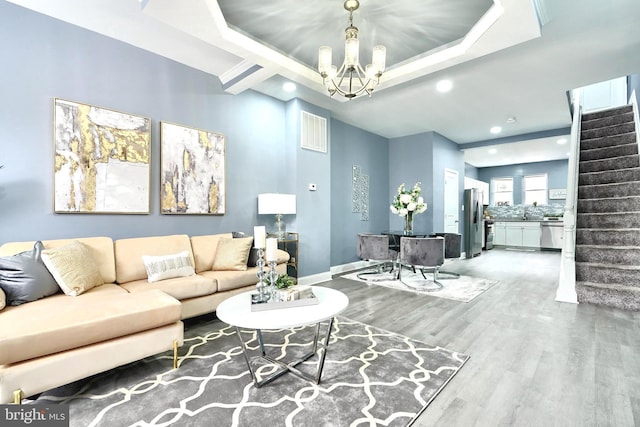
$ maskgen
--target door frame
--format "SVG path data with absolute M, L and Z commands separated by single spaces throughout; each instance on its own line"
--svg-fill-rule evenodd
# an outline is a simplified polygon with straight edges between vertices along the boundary
M 460 178 L 459 171 L 452 169 L 448 168 L 444 168 L 443 179 L 443 229 L 446 233 L 447 219 L 447 213 L 446 209 L 447 205 L 447 190 L 446 186 L 447 178 L 447 174 L 455 174 L 456 178 L 456 186 L 457 190 L 455 195 L 456 201 L 457 229 L 455 233 L 460 233 L 460 190 Z

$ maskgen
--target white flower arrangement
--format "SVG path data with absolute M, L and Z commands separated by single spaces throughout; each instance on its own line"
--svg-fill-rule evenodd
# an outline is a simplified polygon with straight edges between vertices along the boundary
M 403 183 L 398 187 L 396 196 L 395 196 L 391 205 L 390 204 L 390 209 L 393 213 L 403 217 L 407 216 L 411 217 L 415 214 L 426 212 L 427 206 L 421 194 L 421 183 L 417 181 L 409 192 L 405 188 L 405 184 Z

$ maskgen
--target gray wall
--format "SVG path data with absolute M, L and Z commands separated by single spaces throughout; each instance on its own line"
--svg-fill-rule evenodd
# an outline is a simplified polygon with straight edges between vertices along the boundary
M 247 231 L 263 218 L 257 219 L 256 198 L 258 193 L 278 190 L 271 185 L 282 180 L 285 136 L 283 103 L 253 92 L 232 96 L 223 93 L 217 78 L 134 47 L 26 10 L 5 2 L 0 2 L 0 46 L 5 59 L 0 87 L 5 100 L 0 107 L 0 162 L 6 166 L 0 172 L 0 204 L 4 207 L 0 213 L 0 241 L 24 240 L 103 235 L 116 238 L 175 233 L 203 234 L 241 229 Z M 53 214 L 53 138 L 52 134 L 53 102 L 55 96 L 152 118 L 151 215 Z M 167 121 L 223 133 L 227 139 L 227 214 L 223 216 L 168 216 L 159 214 L 159 120 Z
M 404 183 L 407 188 L 411 188 L 416 182 L 422 182 L 422 195 L 427 204 L 427 211 L 421 214 L 415 215 L 413 226 L 415 230 L 423 231 L 429 233 L 433 232 L 433 192 L 432 188 L 433 170 L 433 134 L 429 132 L 409 136 L 391 139 L 389 143 L 389 182 L 388 186 L 389 204 L 397 192 L 398 185 Z M 404 219 L 388 210 L 390 230 L 402 230 L 404 226 Z
M 379 233 L 389 228 L 389 206 L 392 200 L 388 193 L 389 171 L 388 148 L 389 144 L 387 139 L 336 120 L 332 120 L 331 129 L 331 245 L 331 266 L 338 265 L 358 260 L 356 253 L 356 233 Z M 360 166 L 362 173 L 369 176 L 369 221 L 361 221 L 361 214 L 352 212 L 352 169 L 354 165 Z
M 433 203 L 432 207 L 433 211 L 433 232 L 444 232 L 444 172 L 446 168 L 458 171 L 459 204 L 459 216 L 460 220 L 458 233 L 463 233 L 462 212 L 461 207 L 463 202 L 465 169 L 464 158 L 464 154 L 456 143 L 439 134 L 434 132 L 433 135 L 433 156 L 434 160 L 433 169 Z
M 514 205 L 523 204 L 522 195 L 522 185 L 523 175 L 547 173 L 548 189 L 566 189 L 567 185 L 568 165 L 568 160 L 557 160 L 554 161 L 531 163 L 478 169 L 478 179 L 485 182 L 491 183 L 491 178 L 514 177 Z M 564 204 L 564 200 L 550 200 L 549 203 L 558 204 Z M 491 204 L 493 203 L 491 198 Z
M 465 163 L 465 171 L 464 176 L 470 178 L 478 180 L 478 168 L 467 163 Z

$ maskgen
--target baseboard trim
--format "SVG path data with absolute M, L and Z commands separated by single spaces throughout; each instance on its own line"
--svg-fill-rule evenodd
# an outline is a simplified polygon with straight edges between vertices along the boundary
M 332 275 L 336 275 L 351 271 L 369 267 L 376 264 L 371 262 L 360 260 L 362 261 L 358 261 L 350 263 L 330 267 L 330 272 Z
M 328 281 L 332 279 L 332 274 L 329 272 L 325 272 L 298 278 L 298 284 L 303 285 L 311 285 L 320 283 Z

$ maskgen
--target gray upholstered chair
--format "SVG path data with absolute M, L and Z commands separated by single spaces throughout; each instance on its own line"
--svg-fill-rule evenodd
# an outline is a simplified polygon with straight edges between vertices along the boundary
M 375 270 L 370 270 L 359 273 L 357 277 L 365 280 L 372 281 L 391 280 L 396 278 L 396 274 L 387 274 L 394 272 L 398 254 L 399 253 L 389 247 L 389 235 L 358 234 L 357 250 L 357 254 L 361 259 L 369 261 L 375 261 L 379 262 Z
M 445 261 L 448 259 L 460 259 L 461 255 L 461 234 L 457 233 L 435 233 L 431 236 L 438 237 L 443 237 L 445 240 Z M 460 274 L 452 272 L 446 271 L 439 271 L 440 279 L 452 279 L 459 278 Z M 444 277 L 441 275 L 446 275 Z
M 442 285 L 438 280 L 438 273 L 445 260 L 445 239 L 442 237 L 408 238 L 403 237 L 400 241 L 400 255 L 399 260 L 400 264 L 399 275 L 399 280 L 406 286 L 415 290 L 428 291 L 435 291 L 441 289 Z M 419 270 L 425 280 L 406 282 L 402 277 L 403 267 L 411 267 L 415 270 Z M 433 272 L 433 280 L 428 280 L 425 274 L 426 270 Z

